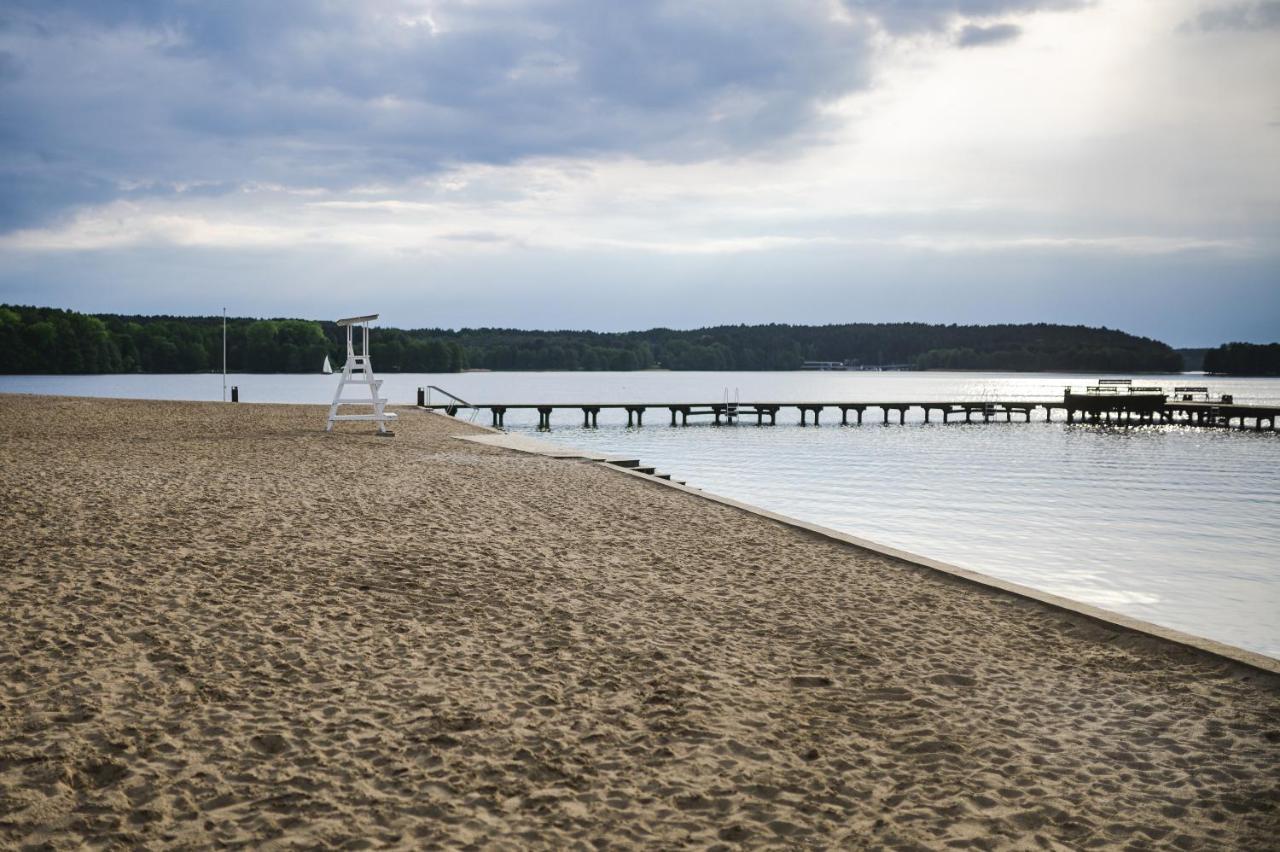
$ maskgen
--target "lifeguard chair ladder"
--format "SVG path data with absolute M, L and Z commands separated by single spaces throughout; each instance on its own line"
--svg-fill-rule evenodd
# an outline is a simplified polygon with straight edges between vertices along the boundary
M 375 378 L 370 360 L 369 339 L 369 322 L 378 319 L 378 314 L 347 318 L 337 320 L 337 325 L 347 327 L 347 358 L 329 412 L 326 430 L 331 432 L 336 421 L 376 421 L 379 434 L 386 435 L 395 434 L 386 428 L 386 423 L 397 420 L 397 414 L 385 412 L 386 398 L 379 397 L 379 389 L 383 381 Z M 365 384 L 369 387 L 369 399 L 343 397 L 344 389 L 349 385 Z M 372 406 L 373 413 L 349 414 L 338 414 L 338 408 L 343 405 L 357 405 Z M 362 352 L 357 354 L 354 348 L 354 329 L 358 326 L 361 330 Z

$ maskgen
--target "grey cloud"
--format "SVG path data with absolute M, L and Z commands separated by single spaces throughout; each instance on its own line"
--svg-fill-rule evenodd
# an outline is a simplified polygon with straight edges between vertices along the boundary
M 119 195 L 114 184 L 73 169 L 24 170 L 20 171 L 0 168 L 0 232 L 13 230 L 36 223 L 48 221 L 59 213 L 79 205 L 101 203 L 111 200 Z
M 1280 27 L 1280 0 L 1259 0 L 1259 2 L 1241 2 L 1219 8 L 1207 10 L 1182 26 L 1182 31 L 1252 30 L 1272 29 Z
M 1088 5 L 1093 0 L 843 0 L 846 8 L 856 13 L 861 13 L 875 20 L 891 32 L 902 33 L 944 30 L 958 19 L 984 19 L 1005 16 L 1016 13 L 1075 9 Z
M 21 65 L 15 56 L 10 53 L 4 51 L 0 51 L 0 84 L 17 80 L 22 75 L 22 70 Z
M 534 2 L 443 0 L 428 7 L 405 0 L 378 4 L 243 0 L 214 3 L 149 0 L 9 0 L 0 16 L 0 70 L 22 67 L 0 91 L 0 180 L 8 190 L 0 201 L 0 228 L 39 223 L 72 205 L 133 193 L 166 193 L 191 184 L 229 188 L 246 182 L 338 188 L 424 176 L 457 162 L 508 163 L 530 157 L 617 154 L 674 161 L 693 161 L 800 145 L 824 132 L 823 104 L 868 85 L 872 27 L 903 31 L 949 26 L 954 20 L 1078 5 L 1079 0 L 845 0 L 858 14 L 854 23 L 836 23 L 826 0 L 601 3 L 596 0 L 538 0 Z
M 998 24 L 989 26 L 967 25 L 959 33 L 955 43 L 961 48 L 989 45 L 1008 41 L 1017 38 L 1022 31 L 1020 27 L 1010 24 Z

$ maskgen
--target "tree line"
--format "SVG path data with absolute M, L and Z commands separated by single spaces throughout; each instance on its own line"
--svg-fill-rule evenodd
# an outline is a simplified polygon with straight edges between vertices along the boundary
M 65 310 L 16 306 L 0 306 L 0 351 L 5 355 L 0 373 L 181 373 L 221 371 L 223 361 L 223 317 L 87 315 Z M 338 369 L 345 360 L 345 330 L 333 323 L 293 319 L 228 318 L 226 322 L 226 362 L 229 372 L 318 373 L 326 356 Z M 370 352 L 378 369 L 408 372 L 458 372 L 466 366 L 463 350 L 456 342 L 395 329 L 377 329 Z
M 1233 342 L 1208 350 L 1204 355 L 1203 366 L 1204 372 L 1252 376 L 1280 376 L 1280 343 L 1256 344 Z
M 1180 355 L 1164 343 L 1111 329 L 1043 324 L 968 326 L 913 323 L 820 325 L 816 327 L 780 324 L 722 326 L 692 330 L 654 329 L 632 332 L 540 331 L 488 328 L 452 330 L 376 328 L 372 335 L 371 354 L 378 371 L 444 373 L 469 369 L 514 370 L 795 370 L 806 361 L 836 361 L 867 367 L 891 365 L 921 369 L 1099 372 L 1175 372 L 1183 369 Z M 5 355 L 0 371 L 14 373 L 201 372 L 221 370 L 223 353 L 222 317 L 90 315 L 52 308 L 0 306 L 0 351 Z M 345 361 L 345 330 L 330 322 L 295 319 L 227 318 L 226 365 L 231 372 L 316 372 L 327 355 L 336 369 Z

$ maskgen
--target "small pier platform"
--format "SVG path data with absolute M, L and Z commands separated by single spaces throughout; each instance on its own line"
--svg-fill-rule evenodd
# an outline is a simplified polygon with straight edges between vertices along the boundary
M 1066 422 L 1112 423 L 1119 425 L 1172 424 L 1212 427 L 1233 427 L 1275 431 L 1280 406 L 1261 406 L 1180 399 L 1172 402 L 1166 394 L 1067 393 L 1057 400 L 1038 400 L 879 402 L 832 401 L 784 402 L 574 403 L 430 404 L 419 395 L 419 408 L 455 415 L 461 410 L 489 411 L 492 427 L 503 428 L 507 412 L 522 410 L 538 412 L 538 429 L 549 430 L 556 412 L 570 412 L 581 416 L 584 429 L 598 426 L 599 413 L 604 410 L 626 411 L 628 427 L 644 427 L 646 413 L 662 413 L 672 426 L 686 426 L 702 417 L 717 426 L 744 423 L 775 426 L 783 409 L 797 411 L 800 426 L 819 425 L 825 412 L 839 412 L 839 425 L 863 425 L 872 411 L 872 422 L 904 424 L 911 409 L 921 410 L 925 423 L 1014 421 L 1029 422 L 1042 411 L 1045 421 L 1054 421 L 1055 413 Z

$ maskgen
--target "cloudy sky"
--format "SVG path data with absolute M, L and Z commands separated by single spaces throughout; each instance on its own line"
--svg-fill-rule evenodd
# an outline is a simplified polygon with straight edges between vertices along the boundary
M 620 329 L 747 322 L 1040 321 L 1110 325 L 1183 345 L 1280 340 L 1280 0 L 385 0 L 381 1 L 5 0 L 0 5 L 0 301 L 100 311 L 330 317 L 378 310 L 392 326 L 497 326 Z

